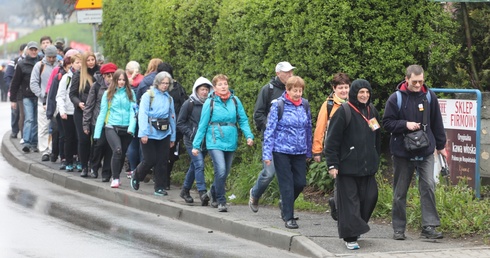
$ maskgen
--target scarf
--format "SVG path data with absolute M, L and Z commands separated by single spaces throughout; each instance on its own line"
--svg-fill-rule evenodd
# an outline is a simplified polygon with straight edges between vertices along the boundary
M 287 99 L 293 103 L 293 105 L 297 106 L 301 105 L 302 101 L 301 97 L 298 101 L 295 101 L 289 96 L 287 92 L 286 91 L 285 98 Z
M 215 92 L 216 95 L 221 98 L 222 101 L 225 102 L 230 98 L 231 94 L 232 93 L 228 90 L 225 94 L 220 94 L 217 92 Z

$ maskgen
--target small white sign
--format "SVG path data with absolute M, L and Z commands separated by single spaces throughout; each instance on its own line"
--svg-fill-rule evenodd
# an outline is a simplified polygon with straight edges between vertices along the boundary
M 102 23 L 102 13 L 103 13 L 102 9 L 94 9 L 92 10 L 78 10 L 77 13 L 77 19 L 78 23 Z

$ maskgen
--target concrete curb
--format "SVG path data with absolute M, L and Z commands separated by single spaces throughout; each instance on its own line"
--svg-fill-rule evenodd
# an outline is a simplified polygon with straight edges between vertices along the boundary
M 262 226 L 252 222 L 228 217 L 225 215 L 202 212 L 194 209 L 190 206 L 183 205 L 154 198 L 153 196 L 146 196 L 129 191 L 123 191 L 116 189 L 108 188 L 89 180 L 55 170 L 49 167 L 26 158 L 24 154 L 13 144 L 10 138 L 10 131 L 3 136 L 1 150 L 7 162 L 21 171 L 71 190 L 140 210 L 164 216 L 229 234 L 238 237 L 276 248 L 289 251 L 293 253 L 310 257 L 331 257 L 335 256 L 306 237 L 298 233 L 293 233 L 272 227 Z

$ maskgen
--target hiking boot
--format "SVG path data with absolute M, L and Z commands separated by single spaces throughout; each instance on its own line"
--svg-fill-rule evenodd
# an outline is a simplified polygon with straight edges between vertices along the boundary
M 227 208 L 226 204 L 219 204 L 218 207 L 218 212 L 227 212 Z
M 360 248 L 359 244 L 355 241 L 353 242 L 345 242 L 345 244 L 347 248 L 347 249 L 351 250 L 355 250 L 360 249 Z
M 395 233 L 394 231 L 393 239 L 396 240 L 405 240 L 406 238 L 406 237 L 403 231 L 396 231 Z
M 201 206 L 208 206 L 208 203 L 210 199 L 208 195 L 207 196 L 207 192 L 206 190 L 203 190 L 199 191 L 199 194 L 201 202 Z
M 211 188 L 207 193 L 208 197 L 211 201 L 211 207 L 216 208 L 218 208 L 218 203 L 215 196 L 211 191 Z
M 335 199 L 332 197 L 333 198 L 329 198 L 328 203 L 330 207 L 330 210 L 331 216 L 334 221 L 338 221 L 338 213 L 335 202 Z
M 249 192 L 250 195 L 249 200 L 249 206 L 251 210 L 255 213 L 257 213 L 259 208 L 258 205 L 258 199 L 254 198 L 252 194 L 252 189 L 254 188 L 251 188 Z
M 189 190 L 190 192 L 190 189 L 182 188 L 181 192 L 180 193 L 180 197 L 184 199 L 186 203 L 193 203 L 194 200 L 193 199 L 190 195 Z
M 285 223 L 285 227 L 289 229 L 298 229 L 299 227 L 295 220 L 293 219 L 290 220 L 286 222 Z
M 443 237 L 442 233 L 441 232 L 437 232 L 434 226 L 426 226 L 422 228 L 421 236 L 426 238 L 429 239 L 442 239 Z

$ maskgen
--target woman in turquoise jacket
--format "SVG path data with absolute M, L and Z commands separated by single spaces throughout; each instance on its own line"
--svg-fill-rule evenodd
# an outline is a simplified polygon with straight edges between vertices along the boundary
M 135 115 L 132 107 L 136 100 L 135 95 L 131 87 L 127 76 L 124 70 L 119 69 L 114 73 L 112 81 L 107 90 L 102 97 L 100 111 L 98 115 L 93 137 L 95 141 L 100 138 L 102 129 L 104 126 L 106 139 L 112 150 L 111 168 L 113 179 L 111 183 L 111 188 L 118 188 L 120 184 L 119 176 L 122 169 L 126 151 L 134 133 L 136 122 Z
M 168 162 L 170 149 L 174 146 L 176 138 L 176 122 L 173 98 L 167 93 L 173 89 L 173 80 L 171 76 L 168 72 L 161 72 L 156 75 L 152 86 L 147 92 L 142 95 L 139 108 L 138 121 L 139 128 L 138 133 L 141 143 L 143 158 L 135 170 L 132 174 L 130 184 L 134 190 L 139 190 L 139 182 L 144 179 L 152 167 L 154 167 L 154 179 L 155 183 L 154 187 L 155 191 L 154 194 L 158 196 L 163 196 L 168 194 L 164 189 L 166 179 L 165 174 Z
M 212 159 L 214 168 L 214 182 L 208 194 L 212 200 L 211 206 L 218 209 L 219 212 L 227 212 L 225 187 L 226 179 L 230 171 L 234 153 L 237 148 L 238 140 L 238 125 L 247 139 L 247 145 L 252 146 L 254 137 L 250 129 L 247 116 L 240 100 L 229 89 L 227 75 L 219 74 L 213 78 L 212 82 L 214 91 L 206 101 L 203 106 L 200 120 L 193 144 L 192 154 L 196 157 L 199 153 L 203 139 L 206 136 L 206 147 Z

